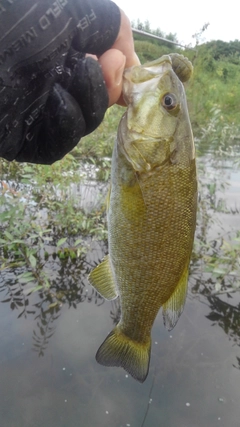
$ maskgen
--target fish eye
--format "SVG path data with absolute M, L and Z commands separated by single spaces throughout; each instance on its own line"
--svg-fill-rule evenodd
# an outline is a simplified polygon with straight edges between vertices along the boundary
M 164 95 L 162 99 L 162 105 L 166 110 L 170 111 L 176 108 L 178 104 L 175 95 L 170 93 L 168 93 Z

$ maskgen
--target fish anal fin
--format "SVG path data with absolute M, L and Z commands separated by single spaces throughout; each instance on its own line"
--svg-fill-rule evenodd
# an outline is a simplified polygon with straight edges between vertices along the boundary
M 163 306 L 163 310 L 162 315 L 163 315 L 164 325 L 170 332 L 175 326 L 184 308 L 187 293 L 188 285 L 188 263 L 184 271 L 178 284 L 170 298 L 166 302 Z
M 103 297 L 108 300 L 112 300 L 118 297 L 114 279 L 111 267 L 109 255 L 107 255 L 99 265 L 92 270 L 88 277 L 90 283 L 97 291 Z
M 151 338 L 145 343 L 140 343 L 132 340 L 119 330 L 121 329 L 117 325 L 107 337 L 98 350 L 96 355 L 96 359 L 99 364 L 106 366 L 114 366 L 123 368 L 134 378 L 140 382 L 144 382 L 148 374 L 149 368 L 151 348 Z

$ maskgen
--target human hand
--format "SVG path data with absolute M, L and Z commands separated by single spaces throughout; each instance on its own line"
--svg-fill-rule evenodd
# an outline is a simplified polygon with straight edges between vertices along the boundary
M 25 161 L 48 164 L 60 159 L 77 144 L 81 137 L 93 131 L 100 123 L 108 106 L 117 101 L 121 92 L 121 78 L 125 63 L 129 66 L 138 62 L 134 54 L 130 23 L 122 12 L 120 25 L 120 13 L 117 6 L 107 0 L 82 0 L 43 0 L 35 4 L 32 0 L 18 0 L 16 4 L 12 1 L 0 11 L 0 37 L 1 41 L 0 56 L 0 156 L 10 160 Z M 90 57 L 85 58 L 86 53 L 97 54 L 98 62 Z
M 125 105 L 125 104 L 121 96 L 122 90 L 122 78 L 124 69 L 130 67 L 134 65 L 139 65 L 140 62 L 135 52 L 134 48 L 134 44 L 130 22 L 128 18 L 122 10 L 120 10 L 121 14 L 121 23 L 119 32 L 116 40 L 111 49 L 105 52 L 98 60 L 102 68 L 103 73 L 107 88 L 108 92 L 109 100 L 109 107 L 115 103 L 119 103 L 121 105 Z

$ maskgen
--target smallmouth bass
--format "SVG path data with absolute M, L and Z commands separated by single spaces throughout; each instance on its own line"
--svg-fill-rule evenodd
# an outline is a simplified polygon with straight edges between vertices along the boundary
M 197 186 L 194 143 L 188 112 L 184 88 L 182 82 L 188 80 L 192 72 L 191 63 L 181 55 L 171 54 L 149 63 L 127 69 L 124 74 L 123 93 L 127 105 L 127 109 L 120 122 L 112 159 L 111 182 L 107 214 L 108 218 L 109 254 L 89 275 L 89 281 L 104 298 L 110 300 L 119 296 L 121 307 L 121 318 L 119 323 L 107 337 L 96 354 L 96 360 L 101 364 L 107 366 L 121 366 L 137 380 L 143 382 L 148 374 L 151 349 L 151 329 L 160 307 L 163 307 L 163 317 L 166 328 L 172 330 L 183 310 L 187 292 L 189 266 L 193 243 L 196 223 L 197 195 Z

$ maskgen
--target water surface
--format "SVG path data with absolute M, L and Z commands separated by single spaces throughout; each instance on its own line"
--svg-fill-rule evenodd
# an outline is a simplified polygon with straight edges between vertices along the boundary
M 0 397 L 0 411 L 1 427 L 92 427 L 156 427 L 206 427 L 239 427 L 240 377 L 240 293 L 210 297 L 194 291 L 195 277 L 190 278 L 189 293 L 184 311 L 177 325 L 171 333 L 165 331 L 160 311 L 155 322 L 152 333 L 152 354 L 149 376 L 143 385 L 137 382 L 121 368 L 109 368 L 98 365 L 95 360 L 95 353 L 107 334 L 112 329 L 119 312 L 117 303 L 104 302 L 88 285 L 86 277 L 89 270 L 106 253 L 106 246 L 94 243 L 83 264 L 79 280 L 72 283 L 73 292 L 64 294 L 61 307 L 48 310 L 49 303 L 41 293 L 36 293 L 16 305 L 11 298 L 11 276 L 2 275 L 0 281 L 1 293 L 0 318 Z M 224 194 L 228 207 L 240 209 L 240 173 L 232 167 L 227 172 L 231 185 Z M 239 228 L 240 213 L 218 213 L 221 223 L 210 230 L 212 234 Z M 73 264 L 69 268 L 68 279 L 75 268 Z M 64 277 L 61 286 L 65 286 Z

